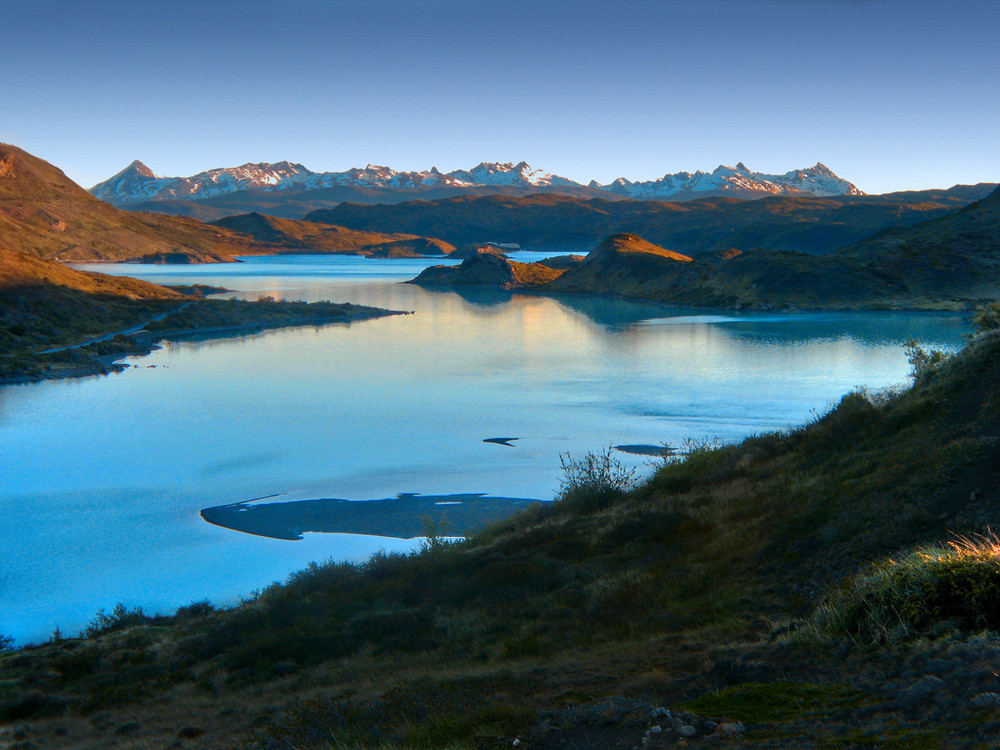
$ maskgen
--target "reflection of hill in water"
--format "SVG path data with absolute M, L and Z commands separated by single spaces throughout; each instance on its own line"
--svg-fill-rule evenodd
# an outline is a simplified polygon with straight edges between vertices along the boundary
M 755 339 L 779 344 L 848 338 L 869 343 L 896 344 L 914 338 L 923 343 L 952 346 L 967 331 L 955 313 L 914 313 L 890 311 L 841 312 L 767 313 L 698 308 L 680 308 L 649 301 L 621 299 L 597 295 L 547 294 L 468 287 L 453 287 L 448 289 L 427 289 L 440 294 L 454 294 L 475 307 L 485 309 L 514 304 L 527 297 L 545 297 L 609 330 L 627 328 L 639 324 L 645 327 L 672 325 L 711 325 L 738 339 Z
M 832 313 L 767 313 L 673 307 L 652 302 L 585 295 L 542 295 L 608 329 L 623 328 L 638 324 L 646 326 L 707 324 L 721 327 L 729 334 L 745 339 L 761 339 L 777 343 L 846 338 L 873 343 L 899 343 L 915 337 L 919 342 L 959 342 L 967 329 L 954 313 L 876 311 Z M 524 292 L 511 293 L 494 290 L 451 290 L 468 301 L 481 306 L 493 306 L 512 301 Z
M 352 501 L 341 499 L 318 499 L 288 502 L 257 503 L 244 502 L 208 508 L 201 511 L 202 517 L 210 523 L 241 532 L 278 539 L 298 540 L 307 532 L 360 534 L 408 539 L 427 535 L 429 527 L 441 536 L 466 536 L 492 522 L 505 518 L 522 509 L 540 501 L 523 498 L 502 498 L 470 493 L 438 496 L 422 496 L 414 494 L 402 494 L 394 498 L 367 501 Z
M 612 328 L 628 326 L 643 320 L 663 317 L 670 314 L 691 314 L 690 310 L 680 311 L 676 308 L 653 302 L 620 299 L 593 295 L 563 295 L 528 292 L 524 290 L 509 291 L 479 287 L 423 287 L 430 292 L 444 294 L 454 294 L 473 306 L 481 308 L 491 308 L 516 302 L 526 297 L 551 299 L 568 309 L 582 314 L 601 326 Z
M 956 347 L 967 329 L 960 318 L 953 313 L 935 314 L 931 313 L 881 312 L 861 312 L 857 313 L 777 313 L 772 315 L 727 313 L 722 315 L 651 319 L 644 322 L 642 326 L 672 325 L 706 323 L 717 327 L 736 339 L 783 345 L 788 344 L 800 345 L 825 340 L 849 339 L 870 344 L 900 345 L 910 339 L 939 346 Z

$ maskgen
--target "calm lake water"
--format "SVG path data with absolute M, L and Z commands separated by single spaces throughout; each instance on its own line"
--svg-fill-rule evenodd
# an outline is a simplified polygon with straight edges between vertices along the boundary
M 711 314 L 588 297 L 553 298 L 495 292 L 437 292 L 399 283 L 433 262 L 369 260 L 357 257 L 285 256 L 252 258 L 243 263 L 199 266 L 94 266 L 90 269 L 169 283 L 206 283 L 238 290 L 239 296 L 348 301 L 415 313 L 339 326 L 297 328 L 226 339 L 169 344 L 116 375 L 0 388 L 0 631 L 23 643 L 46 639 L 56 626 L 70 634 L 119 602 L 155 613 L 203 599 L 230 604 L 318 559 L 363 559 L 375 550 L 411 550 L 416 541 L 345 534 L 307 534 L 303 541 L 270 540 L 209 525 L 198 515 L 202 508 L 274 495 L 285 501 L 327 497 L 360 500 L 419 494 L 480 493 L 551 500 L 560 482 L 559 456 L 620 444 L 680 444 L 685 437 L 727 439 L 801 424 L 857 385 L 880 387 L 906 382 L 905 340 L 912 337 L 936 348 L 957 349 L 967 328 L 961 316 L 929 314 Z M 514 448 L 482 442 L 495 436 L 518 437 Z M 648 472 L 642 459 L 618 454 Z

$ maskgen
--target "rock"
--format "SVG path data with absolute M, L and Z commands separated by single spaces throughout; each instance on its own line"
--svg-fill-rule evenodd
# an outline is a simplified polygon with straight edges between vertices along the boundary
M 970 702 L 974 707 L 981 708 L 995 709 L 1000 708 L 1000 694 L 993 692 L 984 692 L 973 697 Z
M 127 736 L 135 734 L 141 730 L 141 725 L 137 722 L 130 722 L 116 727 L 115 734 L 117 736 Z
M 690 725 L 684 725 L 677 730 L 678 734 L 683 737 L 690 737 L 694 736 L 697 732 L 696 728 Z
M 718 725 L 715 730 L 715 734 L 722 736 L 727 736 L 737 734 L 745 733 L 745 725 L 741 722 L 723 722 Z
M 635 726 L 646 721 L 652 712 L 652 706 L 642 702 L 616 697 L 611 697 L 596 700 L 573 709 L 571 715 L 577 724 L 597 726 L 614 724 Z
M 936 693 L 940 692 L 945 686 L 945 682 L 941 679 L 933 675 L 925 675 L 903 690 L 899 698 L 899 703 L 903 705 L 910 705 L 923 700 Z

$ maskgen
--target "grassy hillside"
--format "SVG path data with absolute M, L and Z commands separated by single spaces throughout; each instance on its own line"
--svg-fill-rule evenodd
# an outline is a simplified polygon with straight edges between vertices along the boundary
M 0 715 L 29 742 L 72 748 L 113 741 L 126 748 L 195 741 L 198 747 L 304 748 L 503 747 L 658 747 L 705 738 L 746 747 L 823 747 L 940 748 L 987 747 L 997 731 L 994 662 L 1000 655 L 1000 618 L 988 604 L 1000 589 L 1000 565 L 993 555 L 971 574 L 970 558 L 906 551 L 1000 523 L 1000 338 L 994 331 L 944 361 L 913 350 L 918 376 L 914 388 L 897 394 L 850 393 L 830 413 L 790 433 L 758 435 L 731 446 L 687 445 L 686 460 L 665 462 L 649 480 L 633 490 L 611 454 L 570 458 L 561 500 L 524 512 L 457 545 L 431 538 L 419 555 L 378 555 L 364 565 L 316 565 L 227 611 L 197 602 L 168 618 L 120 608 L 97 615 L 85 639 L 56 638 L 46 645 L 0 655 L 5 680 Z M 923 587 L 906 591 L 880 582 L 908 574 L 897 561 L 916 559 Z M 905 616 L 888 620 L 862 603 L 879 599 Z M 920 561 L 945 559 L 938 569 Z

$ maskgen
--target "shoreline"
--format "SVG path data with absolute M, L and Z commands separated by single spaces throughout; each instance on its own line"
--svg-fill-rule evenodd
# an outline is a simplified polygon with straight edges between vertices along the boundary
M 334 316 L 309 316 L 280 321 L 260 321 L 234 325 L 168 329 L 160 331 L 141 330 L 130 334 L 117 334 L 113 338 L 97 340 L 64 348 L 59 351 L 72 350 L 90 356 L 86 361 L 67 363 L 53 361 L 42 364 L 46 369 L 38 373 L 0 377 L 0 386 L 25 384 L 109 374 L 126 370 L 131 365 L 119 363 L 123 359 L 134 356 L 145 356 L 160 348 L 161 342 L 180 340 L 188 337 L 202 335 L 223 338 L 227 335 L 248 334 L 285 328 L 342 324 L 398 315 L 411 315 L 413 311 L 398 311 L 354 305 L 349 305 L 354 310 Z M 87 347 L 109 341 L 115 341 L 120 338 L 119 344 L 132 344 L 112 353 L 94 355 L 86 351 Z

